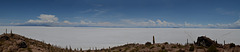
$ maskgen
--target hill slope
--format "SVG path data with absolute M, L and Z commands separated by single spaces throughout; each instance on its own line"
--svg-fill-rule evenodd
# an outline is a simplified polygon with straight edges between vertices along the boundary
M 57 47 L 59 46 L 54 46 L 50 44 L 47 44 L 41 41 L 36 40 L 28 38 L 25 37 L 17 34 L 8 33 L 10 34 L 3 33 L 5 34 L 0 35 L 0 52 L 64 52 L 71 51 L 78 52 L 75 50 L 65 48 Z

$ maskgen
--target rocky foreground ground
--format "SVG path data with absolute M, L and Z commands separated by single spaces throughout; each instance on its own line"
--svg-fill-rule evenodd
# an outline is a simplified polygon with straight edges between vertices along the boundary
M 58 46 L 50 45 L 52 44 L 47 44 L 42 41 L 40 41 L 28 38 L 25 37 L 17 34 L 9 33 L 5 33 L 1 35 L 0 36 L 0 52 L 240 52 L 240 46 L 232 43 L 223 45 L 219 45 L 213 44 L 210 46 L 208 46 L 204 44 L 204 46 L 195 44 L 185 44 L 185 45 L 174 43 L 176 44 L 166 42 L 164 43 L 158 43 L 152 44 L 151 42 L 147 42 L 144 44 L 140 44 L 136 43 L 126 44 L 121 46 L 117 46 L 110 48 L 110 47 L 107 49 L 92 49 L 87 50 L 77 49 L 73 49 L 70 47 L 66 48 L 62 48 Z
M 193 44 L 184 45 L 178 44 L 173 44 L 165 42 L 166 43 L 147 44 L 149 43 L 143 44 L 128 44 L 120 46 L 117 46 L 109 49 L 93 50 L 85 50 L 88 51 L 95 52 L 93 51 L 102 52 L 240 52 L 240 47 L 238 46 L 230 47 L 230 44 L 226 45 L 225 46 L 225 47 L 220 48 L 213 45 L 209 47 L 197 46 Z

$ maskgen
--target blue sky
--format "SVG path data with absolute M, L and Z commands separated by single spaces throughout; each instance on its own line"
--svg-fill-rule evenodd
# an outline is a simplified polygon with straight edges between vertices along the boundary
M 240 28 L 240 9 L 239 5 L 240 5 L 239 0 L 183 0 L 130 0 L 75 0 L 0 0 L 0 25 L 4 26 L 5 25 L 21 25 L 52 26 L 101 26 L 108 27 L 112 26 L 119 27 L 200 27 L 207 28 L 211 27 L 216 28 Z

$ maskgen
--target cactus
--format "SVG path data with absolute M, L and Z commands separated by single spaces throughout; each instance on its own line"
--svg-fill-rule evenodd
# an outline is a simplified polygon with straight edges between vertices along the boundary
M 153 44 L 155 44 L 155 39 L 153 35 Z

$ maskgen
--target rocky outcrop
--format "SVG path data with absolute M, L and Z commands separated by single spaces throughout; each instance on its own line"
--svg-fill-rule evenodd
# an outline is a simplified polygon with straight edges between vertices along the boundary
M 201 36 L 197 38 L 197 42 L 195 44 L 199 46 L 210 47 L 212 45 L 219 47 L 222 47 L 222 45 L 217 43 L 217 41 L 214 41 L 209 38 L 205 36 Z

